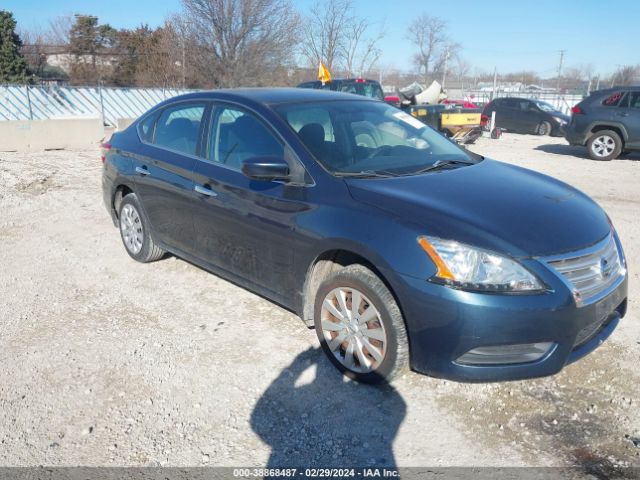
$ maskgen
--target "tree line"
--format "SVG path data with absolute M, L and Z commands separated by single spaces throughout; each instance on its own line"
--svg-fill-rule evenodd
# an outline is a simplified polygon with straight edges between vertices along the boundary
M 77 85 L 99 85 L 154 87 L 213 88 L 247 86 L 293 85 L 314 78 L 319 61 L 323 62 L 335 76 L 384 76 L 385 83 L 402 86 L 413 81 L 428 83 L 447 79 L 468 84 L 493 80 L 493 72 L 472 71 L 472 65 L 462 57 L 462 47 L 450 33 L 445 20 L 425 14 L 416 16 L 406 27 L 405 39 L 414 51 L 414 65 L 409 73 L 381 65 L 381 41 L 385 35 L 385 26 L 373 24 L 356 14 L 352 0 L 318 0 L 305 16 L 297 10 L 291 0 L 182 0 L 180 11 L 173 14 L 160 26 L 152 28 L 144 24 L 132 29 L 118 29 L 88 14 L 57 18 L 43 31 L 19 30 L 11 12 L 0 10 L 0 83 L 32 83 L 55 80 Z M 579 81 L 600 82 L 591 65 L 568 68 L 557 83 L 567 88 Z M 640 66 L 620 66 L 602 85 L 632 83 L 640 78 Z M 502 81 L 540 84 L 541 80 L 534 72 L 522 71 L 499 76 Z

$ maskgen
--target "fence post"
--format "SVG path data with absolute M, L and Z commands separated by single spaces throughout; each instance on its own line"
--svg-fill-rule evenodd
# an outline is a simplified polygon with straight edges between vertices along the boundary
M 101 115 L 103 126 L 105 123 L 105 119 L 104 102 L 102 88 L 102 83 L 100 82 L 98 87 L 99 91 L 100 104 L 101 108 Z
M 30 89 L 29 85 L 26 85 L 26 93 L 28 106 L 29 112 L 29 119 L 32 120 L 33 120 L 33 113 L 31 101 L 30 96 Z

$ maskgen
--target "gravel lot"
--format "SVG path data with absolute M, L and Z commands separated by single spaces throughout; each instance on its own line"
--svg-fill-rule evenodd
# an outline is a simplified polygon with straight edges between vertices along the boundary
M 128 257 L 101 201 L 99 151 L 53 151 L 34 154 L 0 153 L 0 465 L 264 466 L 270 464 L 439 466 L 576 465 L 597 476 L 610 474 L 624 466 L 640 466 L 640 308 L 640 187 L 640 155 L 602 164 L 584 158 L 584 150 L 567 146 L 563 139 L 505 134 L 500 140 L 481 139 L 471 149 L 482 154 L 544 172 L 574 185 L 594 197 L 610 213 L 625 246 L 631 270 L 629 313 L 612 337 L 598 351 L 554 377 L 530 381 L 483 385 L 458 384 L 409 373 L 387 390 L 345 382 L 318 350 L 316 338 L 292 313 L 173 256 L 150 265 L 137 264 Z

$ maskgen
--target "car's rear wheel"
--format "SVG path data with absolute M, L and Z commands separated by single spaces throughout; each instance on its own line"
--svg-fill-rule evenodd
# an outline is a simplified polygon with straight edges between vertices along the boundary
M 317 292 L 314 313 L 315 329 L 324 351 L 333 364 L 347 376 L 357 381 L 368 383 L 388 382 L 402 372 L 408 369 L 408 343 L 406 330 L 401 312 L 392 294 L 383 282 L 369 269 L 361 265 L 350 265 L 333 274 L 321 284 Z
M 607 130 L 602 130 L 595 133 L 588 139 L 587 147 L 590 158 L 596 160 L 608 161 L 618 157 L 622 150 L 622 141 L 619 135 L 615 131 Z
M 549 135 L 551 132 L 552 128 L 550 123 L 546 121 L 542 121 L 544 122 L 540 122 L 536 128 L 536 131 L 537 135 L 544 136 Z
M 149 223 L 145 216 L 143 211 L 135 194 L 132 193 L 125 196 L 121 202 L 119 212 L 119 227 L 123 243 L 128 254 L 134 259 L 143 263 L 151 262 L 160 259 L 166 252 L 157 246 L 153 241 L 149 227 Z

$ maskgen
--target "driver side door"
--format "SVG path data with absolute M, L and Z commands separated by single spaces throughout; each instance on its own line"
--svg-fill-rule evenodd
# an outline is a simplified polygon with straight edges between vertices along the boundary
M 299 239 L 294 229 L 295 216 L 307 209 L 305 201 L 306 190 L 305 186 L 291 186 L 279 181 L 259 181 L 248 178 L 241 171 L 242 161 L 255 156 L 272 155 L 285 158 L 285 146 L 264 122 L 252 113 L 235 106 L 220 105 L 214 106 L 209 123 L 207 157 L 197 161 L 194 171 L 194 220 L 196 251 L 203 260 L 280 297 L 290 295 L 298 289 L 293 283 L 293 262 Z

